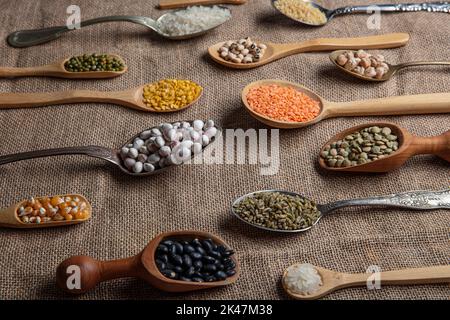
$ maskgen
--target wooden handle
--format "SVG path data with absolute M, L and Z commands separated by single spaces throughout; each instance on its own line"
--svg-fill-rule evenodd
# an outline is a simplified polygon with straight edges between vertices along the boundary
M 407 44 L 409 40 L 409 34 L 405 33 L 392 33 L 390 34 L 350 38 L 320 38 L 306 41 L 301 43 L 289 44 L 281 44 L 275 45 L 281 52 L 279 53 L 283 56 L 303 52 L 326 51 L 330 51 L 346 49 L 371 49 L 394 48 L 403 46 Z
M 338 103 L 334 102 L 326 102 L 325 105 L 326 110 L 324 114 L 325 118 L 340 116 L 355 116 L 378 115 L 403 115 L 420 114 L 443 113 L 450 112 L 450 93 L 437 93 L 433 94 L 429 94 L 389 97 L 385 98 L 359 101 Z
M 446 155 L 450 156 L 450 130 L 445 133 L 441 135 L 433 137 L 412 137 L 412 140 L 410 146 L 412 154 L 433 154 L 441 156 Z
M 381 285 L 410 285 L 419 284 L 442 283 L 446 283 L 450 282 L 450 265 L 438 266 L 419 268 L 415 268 L 381 272 L 377 275 L 369 274 L 342 274 L 342 281 L 340 287 L 363 286 L 367 284 L 367 281 L 379 280 Z
M 205 5 L 226 4 L 236 4 L 236 5 L 245 3 L 247 1 L 245 0 L 160 0 L 158 7 L 161 9 L 170 9 L 190 6 L 197 5 Z
M 0 93 L 0 109 L 11 108 L 23 108 L 72 103 L 97 102 L 116 103 L 121 102 L 116 100 L 113 92 L 104 92 L 84 90 L 74 90 L 70 91 L 66 91 L 49 93 Z
M 32 76 L 52 76 L 57 75 L 54 73 L 61 73 L 61 69 L 53 65 L 45 65 L 47 66 L 29 67 L 24 68 L 10 67 L 0 67 L 0 77 L 11 77 Z
M 57 268 L 57 282 L 58 286 L 67 292 L 74 294 L 82 294 L 94 288 L 98 283 L 118 278 L 131 277 L 139 277 L 142 267 L 140 258 L 140 254 L 136 256 L 124 259 L 109 261 L 99 261 L 87 256 L 74 256 L 62 262 Z

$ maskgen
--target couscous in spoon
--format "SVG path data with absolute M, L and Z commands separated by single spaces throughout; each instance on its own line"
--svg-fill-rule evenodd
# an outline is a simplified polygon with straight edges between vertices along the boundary
M 304 228 L 291 230 L 279 229 L 275 229 L 252 223 L 243 218 L 238 212 L 237 214 L 235 207 L 242 201 L 247 198 L 259 193 L 271 193 L 275 192 L 301 198 L 308 199 L 304 196 L 293 192 L 278 190 L 265 190 L 253 192 L 237 198 L 231 205 L 231 210 L 234 216 L 240 220 L 254 227 L 268 231 L 283 233 L 295 233 L 307 231 L 316 225 L 322 217 L 340 208 L 351 206 L 374 206 L 391 207 L 415 210 L 427 210 L 450 209 L 450 189 L 439 191 L 414 191 L 375 197 L 351 199 L 347 200 L 342 200 L 325 204 L 315 204 L 320 214 L 315 222 L 311 226 Z
M 129 139 L 121 148 L 113 149 L 100 146 L 85 146 L 67 147 L 32 151 L 0 156 L 0 165 L 3 165 L 19 161 L 47 157 L 65 155 L 83 155 L 104 160 L 115 165 L 123 172 L 129 175 L 136 176 L 147 176 L 160 173 L 177 165 L 172 165 L 157 169 L 151 172 L 147 172 L 143 171 L 138 174 L 127 168 L 121 157 L 121 149 L 133 143 L 136 138 L 140 137 L 142 132 Z M 215 126 L 217 132 L 215 136 L 211 137 L 211 141 L 208 145 L 203 147 L 202 152 L 212 144 L 221 134 L 221 127 Z M 191 159 L 197 155 L 192 153 Z M 151 128 L 143 131 L 145 131 L 152 129 Z
M 337 57 L 342 54 L 348 50 L 339 50 L 331 53 L 330 55 L 330 59 L 340 70 L 345 72 L 357 78 L 364 80 L 377 82 L 381 82 L 386 81 L 390 79 L 400 70 L 409 67 L 418 66 L 441 65 L 445 65 L 450 66 L 450 62 L 442 61 L 419 61 L 402 63 L 397 65 L 393 65 L 385 62 L 389 68 L 387 72 L 383 74 L 381 78 L 371 77 L 365 76 L 352 71 L 345 68 L 337 63 Z
M 321 153 L 325 151 L 325 148 L 334 142 L 345 139 L 349 135 L 362 129 L 376 126 L 379 127 L 386 127 L 391 129 L 393 135 L 397 136 L 399 145 L 397 150 L 379 159 L 367 163 L 344 167 L 331 167 L 327 165 L 325 158 L 319 157 L 319 163 L 322 168 L 329 171 L 338 172 L 388 172 L 401 167 L 411 156 L 422 154 L 434 154 L 450 163 L 450 130 L 438 136 L 430 137 L 422 137 L 414 136 L 405 129 L 393 123 L 381 122 L 358 125 L 340 132 L 330 139 L 321 149 Z
M 273 7 L 287 17 L 300 23 L 312 26 L 322 26 L 326 24 L 336 16 L 340 15 L 357 13 L 370 14 L 377 12 L 395 13 L 424 11 L 429 12 L 435 12 L 450 13 L 450 4 L 447 2 L 435 2 L 413 3 L 391 4 L 376 4 L 342 7 L 334 9 L 328 9 L 321 6 L 314 1 L 306 0 L 299 0 L 310 4 L 314 8 L 319 9 L 325 18 L 323 23 L 314 23 L 307 21 L 301 20 L 285 13 L 278 9 L 276 5 L 277 0 L 271 0 Z
M 22 210 L 30 200 L 24 200 L 5 209 L 0 211 L 0 227 L 27 229 L 34 228 L 42 228 L 64 226 L 82 223 L 90 219 L 92 214 L 92 207 L 84 196 L 77 194 L 71 194 L 69 195 L 64 195 L 52 196 L 52 198 L 60 198 L 65 199 L 70 198 L 70 200 L 77 198 L 80 200 L 75 204 L 84 203 L 84 207 L 79 209 L 86 213 L 86 215 L 79 219 L 71 218 L 72 219 L 56 220 L 45 221 L 38 213 L 35 216 L 30 213 L 29 215 L 35 218 L 39 217 L 39 222 L 33 221 L 24 222 L 23 217 L 27 212 Z M 44 207 L 43 217 L 48 217 L 49 215 L 44 211 L 49 209 Z M 32 199 L 42 201 L 43 197 L 37 197 Z M 33 208 L 37 210 L 43 208 L 40 203 L 38 207 Z M 66 204 L 64 208 L 67 208 Z
M 216 62 L 229 68 L 242 69 L 247 69 L 259 67 L 285 57 L 296 54 L 309 52 L 332 51 L 342 49 L 371 49 L 394 48 L 400 47 L 406 45 L 410 39 L 409 34 L 405 33 L 392 33 L 390 34 L 351 38 L 321 38 L 309 40 L 297 43 L 275 43 L 259 40 L 254 42 L 265 44 L 267 47 L 264 54 L 259 61 L 250 63 L 236 63 L 226 60 L 220 56 L 219 50 L 227 42 L 221 42 L 209 47 L 208 52 L 211 58 Z
M 23 108 L 39 107 L 44 106 L 64 104 L 83 103 L 91 102 L 96 103 L 105 103 L 119 105 L 141 111 L 162 113 L 173 112 L 177 112 L 189 108 L 199 100 L 202 94 L 203 88 L 193 101 L 179 108 L 174 109 L 170 108 L 158 110 L 148 106 L 144 101 L 144 88 L 146 84 L 138 87 L 122 91 L 108 91 L 78 90 L 72 90 L 55 92 L 35 93 L 0 93 L 0 109 Z
M 65 63 L 72 58 L 68 58 L 46 65 L 30 67 L 0 67 L 0 77 L 6 77 L 4 78 L 14 77 L 37 76 L 43 76 L 63 78 L 74 79 L 89 79 L 112 78 L 123 74 L 127 71 L 127 67 L 124 62 L 124 68 L 120 71 L 94 71 L 72 72 L 66 70 Z M 123 58 L 117 55 L 108 54 L 109 57 L 118 59 L 123 63 Z
M 154 31 L 163 38 L 174 40 L 182 40 L 200 36 L 221 25 L 221 24 L 216 25 L 206 30 L 182 35 L 170 35 L 161 30 L 160 25 L 167 19 L 171 17 L 175 13 L 181 10 L 176 10 L 167 13 L 161 16 L 156 20 L 148 17 L 138 16 L 110 16 L 102 17 L 86 20 L 82 20 L 80 24 L 81 28 L 99 23 L 112 22 L 130 22 L 144 26 Z M 10 34 L 7 38 L 8 44 L 14 47 L 28 47 L 48 42 L 57 39 L 67 32 L 79 29 L 75 26 L 61 26 L 45 28 L 41 29 L 16 31 Z M 220 7 L 229 12 L 231 11 L 225 7 Z
M 142 279 L 151 285 L 161 290 L 171 292 L 185 292 L 224 286 L 234 283 L 239 278 L 239 265 L 234 256 L 230 256 L 235 265 L 236 274 L 221 281 L 205 282 L 191 282 L 167 278 L 159 271 L 155 261 L 155 256 L 156 250 L 159 244 L 166 239 L 189 240 L 197 238 L 201 240 L 206 239 L 211 239 L 217 244 L 229 248 L 229 246 L 220 238 L 210 233 L 199 231 L 175 231 L 160 234 L 150 241 L 143 251 L 137 255 L 129 258 L 111 261 L 99 261 L 87 256 L 76 256 L 69 258 L 61 263 L 58 267 L 56 277 L 58 286 L 69 293 L 76 294 L 82 294 L 92 289 L 101 282 L 119 278 L 133 277 Z M 72 277 L 74 270 L 78 270 L 79 280 L 79 286 L 73 283 Z
M 322 120 L 337 117 L 357 116 L 398 115 L 428 114 L 437 113 L 446 113 L 450 112 L 450 93 L 440 93 L 400 96 L 358 101 L 344 102 L 333 102 L 325 100 L 311 90 L 299 84 L 281 80 L 273 79 L 267 79 L 254 82 L 247 85 L 243 90 L 241 96 L 245 109 L 256 119 L 269 126 L 282 129 L 289 129 L 306 127 L 317 123 Z M 265 85 L 276 85 L 280 86 L 291 87 L 307 95 L 320 104 L 320 112 L 314 119 L 303 122 L 286 121 L 274 119 L 256 112 L 250 105 L 247 100 L 247 95 L 252 88 L 258 87 Z
M 301 293 L 295 292 L 288 287 L 285 280 L 287 276 L 289 267 L 283 274 L 282 285 L 288 295 L 295 299 L 304 300 L 311 300 L 318 299 L 340 289 L 351 287 L 362 287 L 370 284 L 374 285 L 374 280 L 378 280 L 380 286 L 389 285 L 414 285 L 427 284 L 450 283 L 450 265 L 443 265 L 441 266 L 435 266 L 419 268 L 413 268 L 380 272 L 376 274 L 370 273 L 351 274 L 338 272 L 319 267 L 313 266 L 316 270 L 321 279 L 321 284 L 316 291 L 309 293 Z M 290 268 L 297 266 L 293 264 Z

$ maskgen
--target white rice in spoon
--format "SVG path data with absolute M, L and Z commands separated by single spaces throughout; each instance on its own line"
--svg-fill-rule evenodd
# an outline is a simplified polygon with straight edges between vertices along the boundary
M 322 284 L 322 280 L 321 277 L 314 266 L 310 264 L 301 264 L 299 265 L 294 265 L 289 267 L 283 280 L 287 288 L 292 292 L 303 295 L 308 295 L 316 293 L 319 289 Z

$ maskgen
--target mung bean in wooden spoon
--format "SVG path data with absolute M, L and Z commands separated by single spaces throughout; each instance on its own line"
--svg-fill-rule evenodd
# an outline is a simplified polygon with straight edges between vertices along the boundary
M 322 217 L 338 209 L 349 206 L 378 206 L 402 208 L 414 210 L 427 210 L 450 209 L 450 189 L 439 191 L 414 191 L 375 197 L 342 200 L 325 204 L 317 204 L 314 200 L 306 198 L 302 195 L 292 192 L 277 190 L 265 190 L 253 192 L 240 197 L 233 201 L 231 208 L 232 213 L 240 220 L 254 227 L 264 230 L 283 233 L 293 233 L 307 231 L 317 224 Z
M 255 42 L 265 44 L 266 48 L 263 56 L 258 61 L 250 63 L 236 63 L 226 60 L 221 56 L 219 51 L 227 42 L 221 42 L 209 47 L 208 52 L 211 58 L 218 63 L 231 68 L 244 69 L 255 68 L 285 57 L 295 54 L 307 52 L 328 51 L 332 51 L 342 49 L 369 49 L 394 48 L 403 46 L 407 44 L 409 40 L 409 34 L 405 33 L 394 33 L 390 34 L 352 38 L 322 38 L 304 41 L 299 43 L 274 43 L 261 40 Z
M 299 84 L 281 80 L 273 79 L 267 79 L 254 82 L 246 86 L 243 90 L 241 96 L 244 106 L 251 116 L 265 124 L 275 128 L 288 129 L 305 127 L 317 123 L 322 120 L 336 117 L 380 115 L 408 115 L 419 114 L 446 113 L 450 112 L 450 93 L 440 93 L 400 96 L 375 99 L 346 102 L 334 102 L 328 101 L 322 98 L 317 94 Z M 251 106 L 247 98 L 252 89 L 258 88 L 262 86 L 274 86 L 293 88 L 297 91 L 306 95 L 318 103 L 320 108 L 319 112 L 314 118 L 307 121 L 293 121 L 279 120 L 273 117 L 255 111 L 255 106 Z
M 143 251 L 135 256 L 129 258 L 111 261 L 99 261 L 87 256 L 74 256 L 62 262 L 57 269 L 57 285 L 71 294 L 82 294 L 92 289 L 101 282 L 119 278 L 132 277 L 139 278 L 147 282 L 151 285 L 161 290 L 171 292 L 185 292 L 224 286 L 234 283 L 239 277 L 239 264 L 235 257 L 227 254 L 223 256 L 224 252 L 231 253 L 230 248 L 222 239 L 210 233 L 199 231 L 175 231 L 160 234 L 150 241 Z M 214 265 L 223 263 L 225 268 L 229 267 L 235 272 L 224 277 L 220 274 L 211 278 L 203 272 L 208 264 Z M 80 287 L 74 286 L 71 277 L 73 270 L 73 266 L 78 266 L 80 271 Z M 163 262 L 158 259 L 158 253 L 163 249 L 174 253 L 166 254 L 167 262 Z M 165 245 L 166 241 L 176 241 L 185 245 Z M 183 267 L 186 263 L 192 266 L 193 271 Z M 162 263 L 172 269 L 160 269 Z M 201 251 L 195 245 L 191 245 L 192 241 L 199 244 Z M 184 268 L 174 272 L 175 267 Z M 214 274 L 218 273 L 216 266 Z M 197 264 L 198 260 L 202 264 Z M 208 270 L 213 268 L 208 266 Z
M 186 7 L 190 6 L 203 5 L 203 6 L 208 5 L 228 4 L 235 5 L 239 5 L 244 4 L 248 1 L 246 0 L 160 0 L 158 6 L 159 9 L 172 9 Z
M 412 156 L 422 154 L 434 154 L 449 162 L 450 162 L 450 130 L 438 136 L 430 137 L 422 137 L 414 136 L 405 129 L 393 123 L 379 122 L 359 125 L 345 130 L 337 134 L 328 141 L 322 148 L 320 152 L 319 163 L 323 169 L 336 172 L 387 172 L 399 168 Z
M 373 56 L 370 54 L 361 50 L 359 51 L 339 50 L 331 53 L 330 56 L 330 60 L 341 70 L 357 78 L 368 81 L 381 82 L 389 80 L 400 70 L 409 67 L 416 66 L 439 65 L 445 65 L 450 66 L 450 62 L 440 61 L 422 61 L 408 62 L 395 65 L 389 63 L 383 59 L 377 63 L 376 58 L 378 55 Z M 348 54 L 350 54 L 360 60 L 348 59 Z M 370 55 L 369 57 L 360 59 L 362 58 L 357 56 L 360 55 L 365 56 Z M 377 65 L 383 65 L 383 67 L 377 67 Z M 368 64 L 372 61 L 372 65 Z M 353 60 L 353 66 L 351 65 Z M 364 64 L 366 68 L 363 67 Z
M 40 228 L 64 226 L 82 223 L 90 219 L 92 212 L 92 208 L 89 202 L 82 195 L 76 194 L 60 195 L 48 197 L 35 197 L 15 204 L 6 209 L 0 211 L 0 227 L 19 228 Z
M 448 284 L 450 281 L 450 266 L 446 265 L 385 271 L 376 274 L 370 273 L 363 273 L 355 274 L 343 273 L 307 264 L 294 264 L 286 269 L 283 274 L 282 283 L 284 289 L 288 295 L 295 299 L 304 300 L 311 300 L 323 297 L 337 290 L 352 287 L 366 287 L 368 283 L 373 283 L 374 275 L 378 279 L 381 286 L 392 285 L 411 285 L 434 284 L 444 283 Z
M 108 78 L 116 77 L 123 74 L 127 71 L 127 67 L 121 57 L 117 55 L 108 54 L 106 55 L 94 55 L 86 56 L 86 60 L 82 60 L 81 57 L 72 57 L 61 60 L 48 65 L 29 67 L 0 67 L 0 77 L 13 77 L 36 76 L 43 76 L 63 78 L 74 79 L 85 79 Z
M 142 111 L 163 113 L 180 111 L 188 108 L 197 102 L 201 96 L 203 89 L 197 84 L 188 80 L 167 79 L 157 82 L 144 85 L 131 89 L 123 91 L 108 91 L 74 90 L 43 93 L 0 93 L 0 109 L 11 108 L 25 108 L 46 106 L 51 105 L 92 102 L 95 103 L 107 103 L 114 104 Z M 183 82 L 180 86 L 173 86 L 173 95 L 165 95 L 165 91 L 171 88 L 166 82 Z M 158 86 L 158 94 L 154 93 L 148 88 Z M 179 87 L 182 85 L 190 86 L 184 91 Z M 183 100 L 178 100 L 179 95 Z M 189 99 L 185 98 L 190 95 Z
M 198 155 L 201 156 L 201 153 L 219 137 L 221 133 L 221 129 L 211 120 L 204 122 L 200 120 L 182 121 L 170 124 L 166 123 L 160 125 L 143 131 L 131 138 L 118 149 L 113 149 L 100 146 L 88 146 L 68 147 L 33 151 L 0 156 L 0 165 L 30 159 L 63 155 L 84 155 L 105 160 L 115 165 L 127 174 L 135 176 L 147 176 L 159 173 L 165 170 L 184 163 Z

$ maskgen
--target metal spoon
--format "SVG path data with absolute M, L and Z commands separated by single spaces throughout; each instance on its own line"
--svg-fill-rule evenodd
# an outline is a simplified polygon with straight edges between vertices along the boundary
M 381 82 L 389 80 L 395 73 L 401 69 L 408 67 L 414 66 L 433 65 L 446 65 L 450 66 L 450 62 L 438 61 L 422 61 L 402 63 L 397 65 L 393 65 L 386 62 L 384 62 L 388 65 L 389 69 L 380 79 L 365 76 L 344 68 L 344 67 L 338 64 L 336 60 L 338 56 L 348 51 L 346 50 L 338 50 L 331 53 L 329 57 L 332 62 L 341 70 L 357 78 L 369 81 Z
M 328 9 L 321 6 L 313 1 L 307 0 L 297 0 L 299 1 L 308 2 L 314 7 L 320 10 L 326 16 L 326 21 L 321 24 L 315 24 L 297 19 L 291 16 L 285 14 L 276 8 L 275 4 L 278 0 L 271 0 L 273 7 L 281 13 L 291 19 L 304 24 L 314 26 L 323 26 L 336 16 L 339 15 L 357 13 L 372 13 L 375 9 L 381 12 L 415 12 L 419 11 L 436 12 L 441 12 L 446 13 L 450 12 L 450 4 L 447 2 L 434 2 L 394 4 L 387 4 L 352 6 L 342 7 L 335 9 Z
M 0 156 L 0 165 L 11 163 L 24 160 L 54 156 L 65 155 L 83 155 L 105 160 L 117 166 L 125 173 L 134 176 L 147 176 L 159 173 L 175 166 L 175 165 L 165 167 L 161 169 L 158 169 L 152 172 L 147 172 L 135 173 L 128 170 L 125 166 L 120 156 L 120 148 L 116 149 L 112 149 L 100 146 L 78 146 L 76 147 L 68 147 L 49 149 L 26 152 L 8 155 Z M 212 137 L 211 142 L 205 147 L 203 147 L 203 151 L 215 141 L 221 134 L 221 128 L 216 125 L 217 131 L 216 136 Z M 139 137 L 140 133 L 131 138 L 124 144 L 121 146 L 125 146 L 133 142 L 135 138 Z M 193 153 L 192 158 L 196 156 Z M 191 123 L 193 121 L 186 121 Z
M 246 198 L 258 193 L 267 192 L 276 192 L 292 196 L 296 196 L 306 198 L 305 196 L 293 192 L 278 190 L 265 190 L 253 192 L 237 198 L 232 204 L 231 209 L 232 213 L 240 220 L 248 224 L 257 228 L 269 231 L 285 233 L 294 233 L 307 231 L 317 224 L 318 221 L 325 215 L 335 210 L 349 206 L 381 206 L 412 209 L 412 210 L 418 210 L 450 209 L 450 189 L 439 191 L 414 191 L 375 197 L 353 199 L 347 200 L 342 200 L 325 204 L 317 204 L 317 209 L 321 212 L 319 217 L 312 226 L 306 228 L 293 230 L 289 230 L 273 229 L 248 222 L 235 212 L 234 207 L 236 205 Z
M 181 9 L 179 10 L 171 11 L 159 17 L 156 21 L 152 18 L 140 16 L 113 16 L 101 17 L 83 21 L 79 24 L 83 27 L 99 23 L 108 22 L 124 21 L 142 25 L 154 31 L 164 38 L 175 40 L 182 40 L 200 36 L 222 24 L 213 26 L 209 29 L 189 34 L 174 36 L 165 33 L 160 29 L 160 24 L 174 13 L 186 9 Z M 32 30 L 26 30 L 16 31 L 10 34 L 7 38 L 8 44 L 14 47 L 28 47 L 40 44 L 54 40 L 58 38 L 68 31 L 77 30 L 72 26 L 59 26 L 55 27 Z M 226 7 L 220 7 L 227 10 L 228 10 L 231 18 L 231 11 Z
M 185 292 L 224 286 L 234 283 L 238 278 L 240 273 L 239 264 L 234 255 L 230 257 L 236 266 L 235 269 L 236 273 L 232 276 L 222 281 L 204 282 L 191 282 L 166 278 L 159 270 L 155 261 L 155 254 L 157 246 L 164 240 L 169 239 L 189 240 L 194 238 L 203 239 L 212 239 L 216 244 L 231 248 L 222 239 L 212 234 L 200 231 L 174 231 L 160 234 L 150 241 L 143 251 L 135 256 L 123 259 L 110 261 L 99 261 L 87 256 L 74 256 L 65 260 L 58 266 L 56 278 L 58 286 L 64 290 L 72 294 L 82 294 L 92 289 L 101 282 L 119 278 L 132 277 L 139 278 L 147 282 L 151 285 L 161 290 L 169 292 Z M 70 279 L 73 269 L 73 265 L 79 267 L 80 273 L 80 287 L 69 287 Z
M 62 226 L 77 224 L 84 222 L 90 219 L 92 214 L 92 208 L 90 204 L 84 196 L 77 194 L 70 194 L 68 195 L 59 195 L 55 197 L 70 197 L 72 198 L 77 197 L 81 199 L 81 201 L 86 203 L 86 209 L 89 215 L 84 219 L 78 219 L 58 221 L 53 221 L 38 223 L 24 223 L 18 215 L 18 209 L 28 201 L 26 200 L 21 201 L 3 210 L 0 210 L 0 227 L 31 229 L 29 228 L 42 228 Z M 43 198 L 41 197 L 37 197 L 34 199 L 40 200 Z

